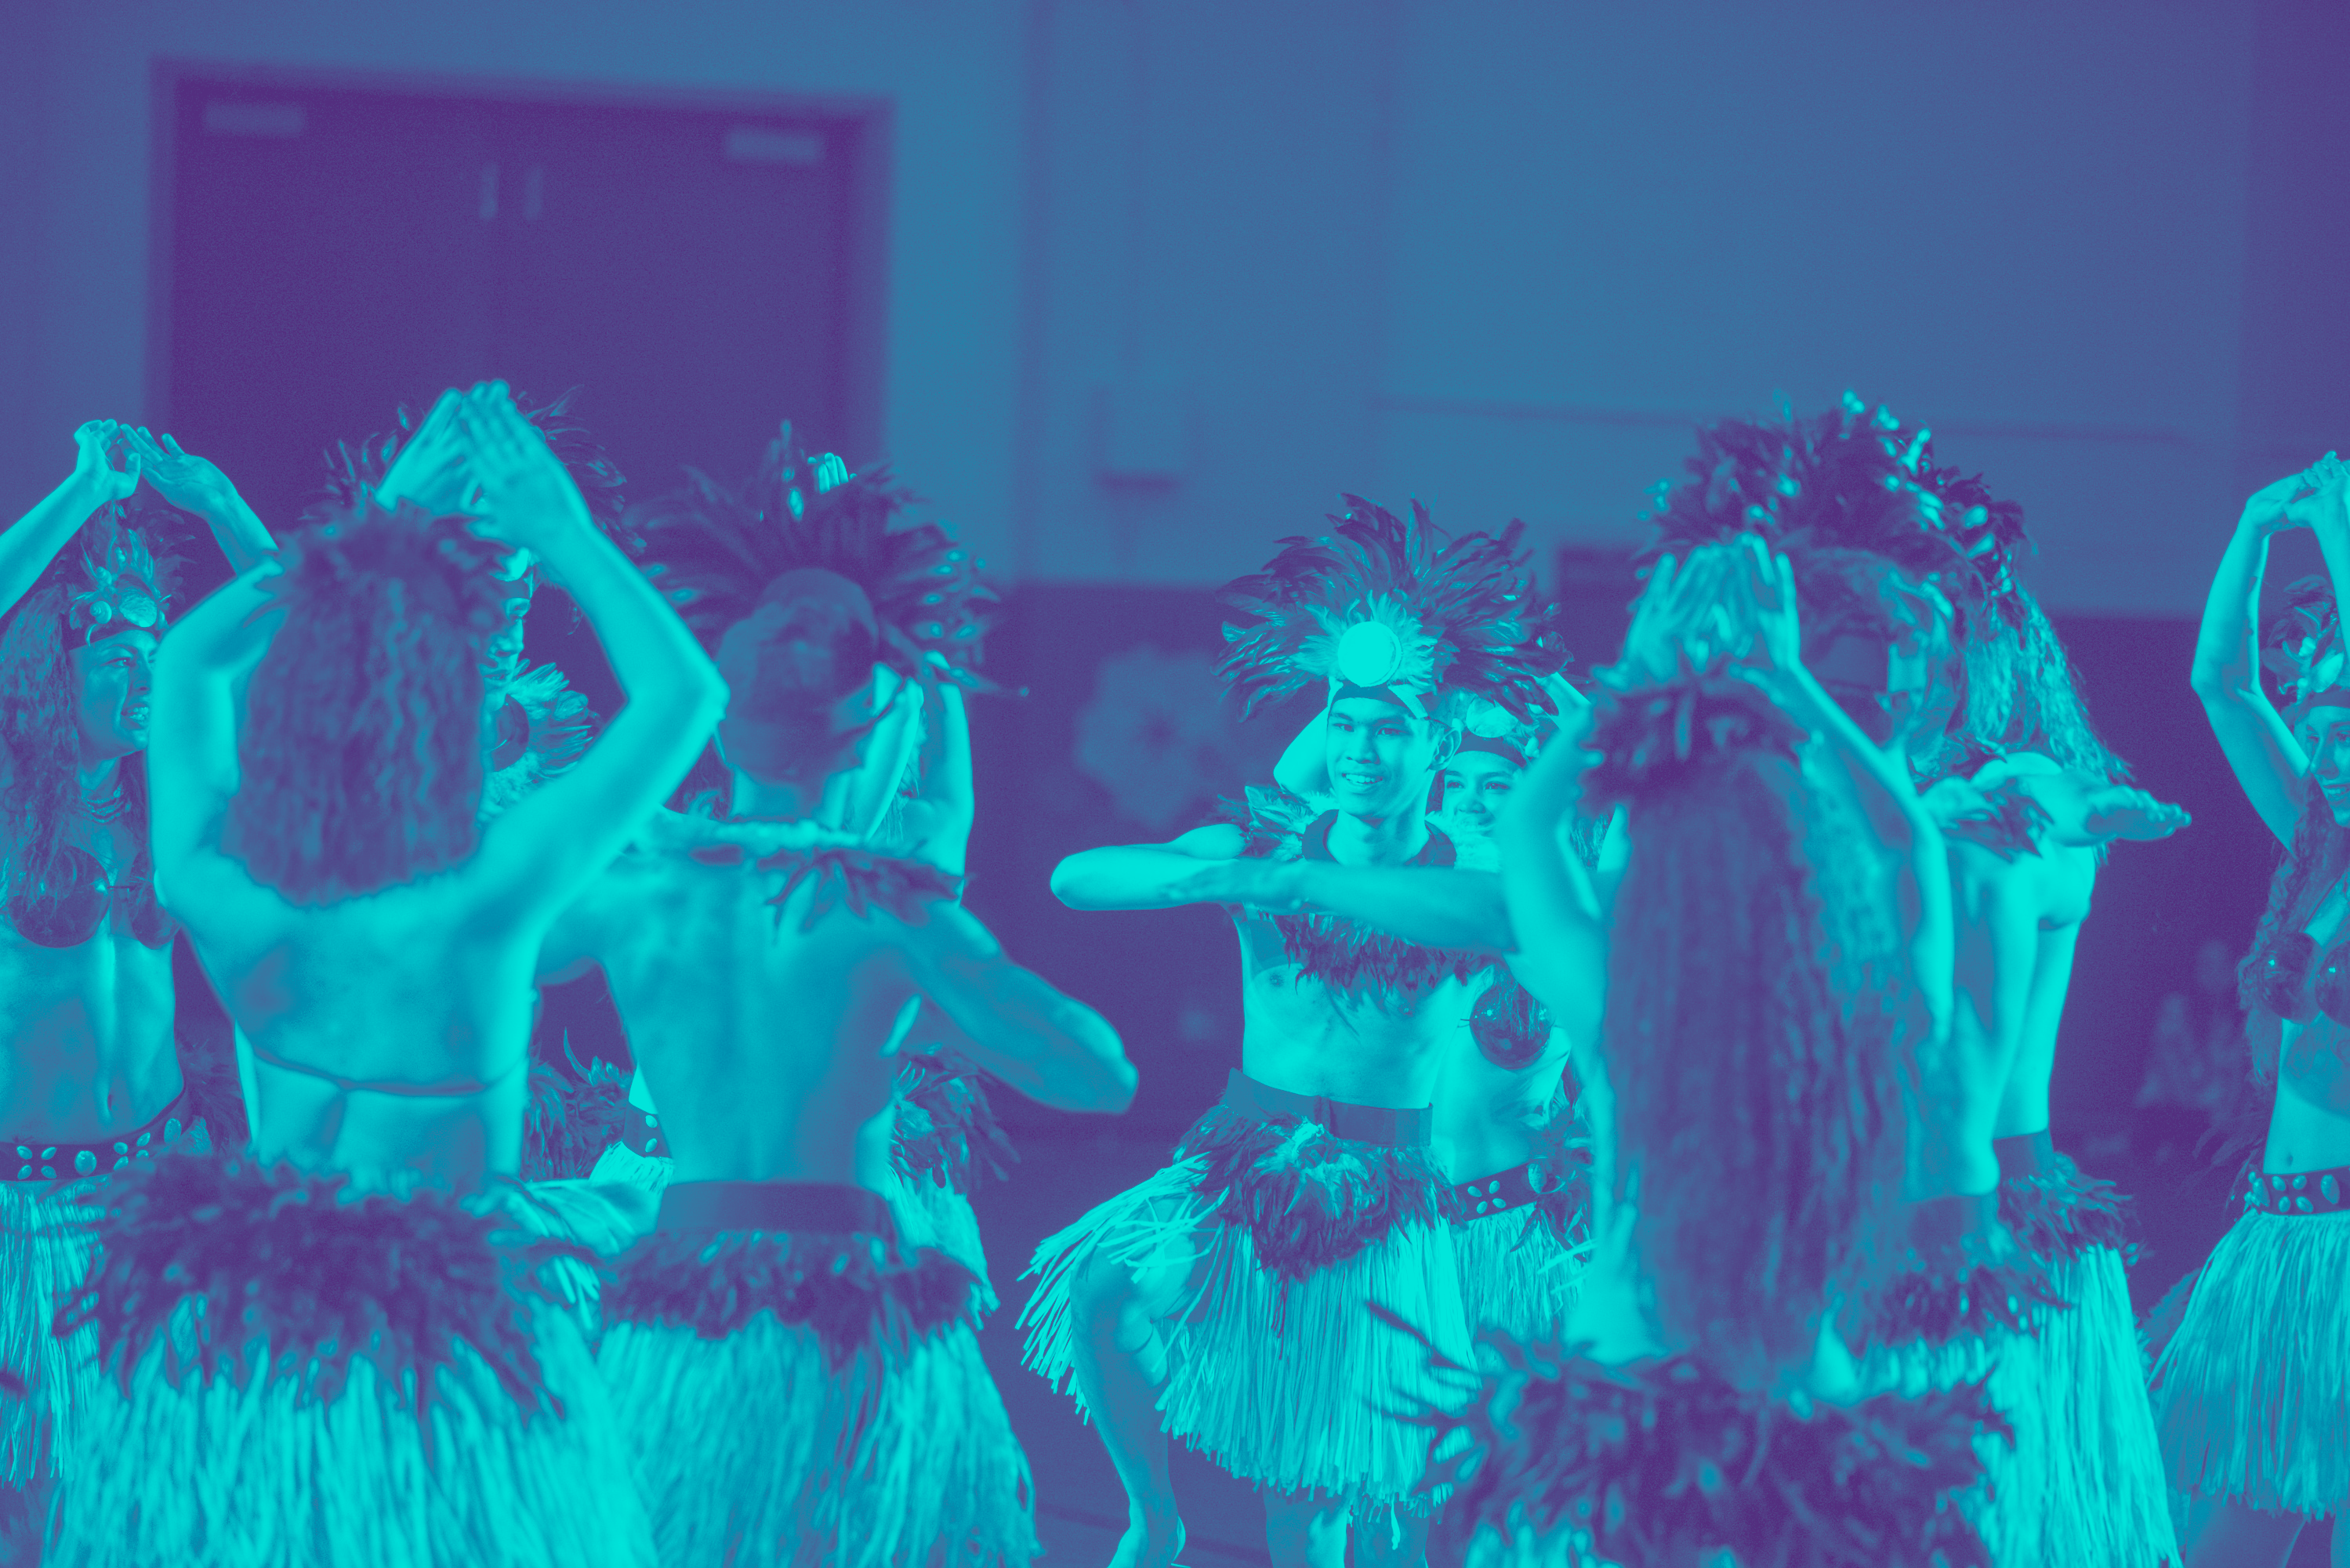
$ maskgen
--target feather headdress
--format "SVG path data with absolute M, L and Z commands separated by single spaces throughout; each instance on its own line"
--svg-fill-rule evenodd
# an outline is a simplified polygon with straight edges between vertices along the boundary
M 161 634 L 179 566 L 178 556 L 167 554 L 159 559 L 151 546 L 147 510 L 120 501 L 102 509 L 86 523 L 78 535 L 81 586 L 72 595 L 68 604 L 68 643 L 84 643 L 130 627 Z
M 1731 420 L 1701 428 L 1682 482 L 1660 486 L 1648 558 L 1755 532 L 1775 547 L 1849 549 L 1887 559 L 1920 579 L 1932 578 L 1967 605 L 1994 603 L 2012 587 L 2012 564 L 2025 542 L 2020 507 L 1992 502 L 1980 483 L 1931 465 L 1930 431 L 1903 431 L 1898 420 L 1883 406 L 1874 410 L 1848 391 L 1837 408 L 1818 415 L 1767 422 Z
M 602 532 L 627 553 L 636 554 L 636 543 L 624 526 L 625 478 L 598 441 L 569 411 L 578 388 L 572 388 L 544 406 L 522 408 L 523 417 L 536 429 L 579 490 L 592 519 Z M 339 442 L 324 455 L 328 476 L 322 491 L 304 510 L 305 522 L 322 522 L 350 512 L 363 494 L 372 495 L 417 428 L 418 416 L 403 404 L 395 412 L 393 428 L 353 442 Z
M 1566 659 L 1555 628 L 1555 608 L 1537 597 L 1519 543 L 1524 524 L 1513 522 L 1499 536 L 1480 532 L 1447 540 L 1416 501 L 1408 520 L 1352 494 L 1330 533 L 1318 537 L 1289 536 L 1263 572 L 1229 583 L 1222 594 L 1228 607 L 1255 619 L 1223 628 L 1229 649 L 1219 671 L 1248 715 L 1265 701 L 1284 698 L 1317 680 L 1329 682 L 1335 696 L 1349 689 L 1386 697 L 1422 717 L 1457 718 L 1470 698 L 1482 698 L 1521 721 L 1555 707 L 1541 681 Z
M 796 448 L 787 421 L 750 483 L 733 490 L 693 470 L 684 489 L 631 511 L 630 523 L 644 536 L 655 579 L 706 646 L 714 648 L 728 628 L 754 614 L 769 585 L 788 573 L 814 570 L 835 574 L 864 592 L 877 623 L 879 659 L 905 677 L 931 670 L 967 691 L 994 690 L 975 670 L 997 597 L 979 576 L 980 566 L 941 523 L 907 521 L 901 514 L 915 498 L 879 468 L 854 473 L 833 453 L 811 461 Z

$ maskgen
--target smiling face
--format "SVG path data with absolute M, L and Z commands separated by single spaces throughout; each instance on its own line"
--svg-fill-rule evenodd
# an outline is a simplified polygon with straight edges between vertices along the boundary
M 1489 835 L 1522 770 L 1503 756 L 1480 749 L 1458 752 L 1442 769 L 1440 825 L 1454 837 Z
M 2330 705 L 2311 709 L 2304 722 L 2314 743 L 2311 750 L 2313 774 L 2337 824 L 2350 827 L 2350 707 Z
M 1395 703 L 1374 698 L 1348 697 L 1332 702 L 1326 718 L 1326 759 L 1331 790 L 1340 810 L 1351 815 L 1381 820 L 1422 806 L 1433 779 L 1443 733 L 1436 722 L 1413 717 Z
M 151 631 L 131 628 L 69 650 L 68 656 L 76 684 L 76 722 L 81 761 L 87 765 L 116 759 L 142 750 L 147 745 L 152 660 L 158 642 Z

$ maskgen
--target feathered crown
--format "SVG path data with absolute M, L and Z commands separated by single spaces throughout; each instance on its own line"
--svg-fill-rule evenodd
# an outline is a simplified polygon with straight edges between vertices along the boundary
M 998 598 L 979 576 L 980 564 L 937 522 L 907 522 L 900 514 L 916 498 L 890 482 L 886 467 L 854 473 L 829 452 L 811 461 L 797 449 L 786 421 L 751 482 L 733 490 L 691 469 L 683 490 L 630 511 L 629 521 L 645 540 L 654 578 L 707 647 L 714 648 L 728 628 L 754 614 L 766 587 L 788 572 L 820 569 L 848 580 L 867 596 L 878 624 L 880 658 L 903 676 L 931 669 L 968 691 L 995 689 L 973 670 Z
M 1921 428 L 1905 435 L 1897 418 L 1881 406 L 1872 412 L 1856 395 L 1846 391 L 1838 407 L 1821 415 L 1773 421 L 1723 421 L 1699 430 L 1697 452 L 1683 463 L 1687 478 L 1659 486 L 1659 504 L 1653 514 L 1649 557 L 1756 532 L 1773 545 L 1853 549 L 1886 558 L 1921 577 L 1938 577 L 1965 603 L 2010 607 L 2015 554 L 2027 544 L 2019 506 L 1992 501 L 1979 481 L 1931 465 L 1930 431 Z
M 570 414 L 570 403 L 579 389 L 574 387 L 544 406 L 522 409 L 524 418 L 535 426 L 576 484 L 597 526 L 628 553 L 636 554 L 637 544 L 625 526 L 624 477 L 598 441 Z M 417 414 L 404 403 L 395 412 L 394 428 L 353 442 L 339 442 L 324 455 L 328 472 L 326 486 L 303 512 L 304 522 L 319 522 L 350 511 L 361 494 L 373 494 L 417 426 Z
M 1409 521 L 1355 495 L 1345 495 L 1346 513 L 1330 517 L 1334 532 L 1315 538 L 1289 536 L 1263 572 L 1232 581 L 1222 595 L 1229 607 L 1257 618 L 1251 624 L 1225 624 L 1228 651 L 1219 671 L 1243 704 L 1243 717 L 1318 680 L 1328 681 L 1334 697 L 1351 691 L 1385 697 L 1422 717 L 1431 717 L 1449 695 L 1483 699 L 1520 720 L 1555 706 L 1541 681 L 1566 659 L 1555 628 L 1555 608 L 1535 596 L 1519 544 L 1524 524 L 1513 522 L 1498 536 L 1480 532 L 1444 541 L 1416 501 Z
M 1724 673 L 1698 674 L 1604 697 L 1586 746 L 1602 755 L 1586 774 L 1586 791 L 1593 800 L 1634 799 L 1693 777 L 1700 770 L 1742 753 L 1774 755 L 1792 762 L 1799 755 L 1806 732 L 1750 682 Z
M 130 627 L 161 634 L 180 560 L 169 554 L 158 560 L 139 521 L 141 514 L 126 503 L 117 501 L 99 510 L 80 530 L 80 575 L 84 585 L 68 602 L 68 641 L 84 643 Z

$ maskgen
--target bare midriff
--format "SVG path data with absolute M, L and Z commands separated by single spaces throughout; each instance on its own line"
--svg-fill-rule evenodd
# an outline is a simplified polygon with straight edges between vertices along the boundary
M 137 1129 L 161 1114 L 182 1091 L 182 1080 L 174 1042 L 171 948 L 147 948 L 116 918 L 87 941 L 68 949 L 33 944 L 0 919 L 0 1137 L 92 1143 Z

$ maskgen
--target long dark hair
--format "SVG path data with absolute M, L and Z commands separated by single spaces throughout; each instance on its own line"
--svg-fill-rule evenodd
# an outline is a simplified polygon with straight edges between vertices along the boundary
M 167 600 L 179 561 L 172 553 L 154 550 L 148 535 L 162 519 L 159 511 L 116 503 L 91 517 L 0 621 L 0 742 L 6 750 L 6 778 L 0 791 L 0 854 L 5 854 L 5 906 L 17 928 L 37 941 L 68 904 L 96 892 L 82 886 L 71 829 L 86 811 L 95 810 L 100 820 L 125 824 L 138 847 L 132 876 L 147 870 L 148 797 L 144 753 L 133 753 L 118 763 L 113 793 L 102 802 L 86 803 L 80 785 L 76 680 L 70 660 L 75 605 L 99 588 L 98 577 L 126 566 Z
M 1811 1359 L 1820 1324 L 1837 1299 L 1856 1286 L 1899 1196 L 1907 1123 L 1897 1039 L 1877 988 L 1850 985 L 1856 954 L 1841 951 L 1859 926 L 1826 906 L 1811 861 L 1826 852 L 1865 853 L 1864 846 L 1811 844 L 1796 728 L 1746 683 L 1718 677 L 1686 680 L 1607 701 L 1590 742 L 1605 755 L 1589 777 L 1592 791 L 1627 803 L 1631 850 L 1614 908 L 1609 947 L 1609 992 L 1600 1041 L 1615 1097 L 1615 1197 L 1635 1208 L 1633 1246 L 1659 1329 L 1742 1382 L 1767 1384 Z
M 504 584 L 494 575 L 505 547 L 473 535 L 461 518 L 432 516 L 411 504 L 390 513 L 369 501 L 328 522 L 300 527 L 283 540 L 276 596 L 288 611 L 250 681 L 239 745 L 241 785 L 228 805 L 221 843 L 255 877 L 298 905 L 325 904 L 428 875 L 461 862 L 473 852 L 484 779 L 484 648 L 504 624 Z

